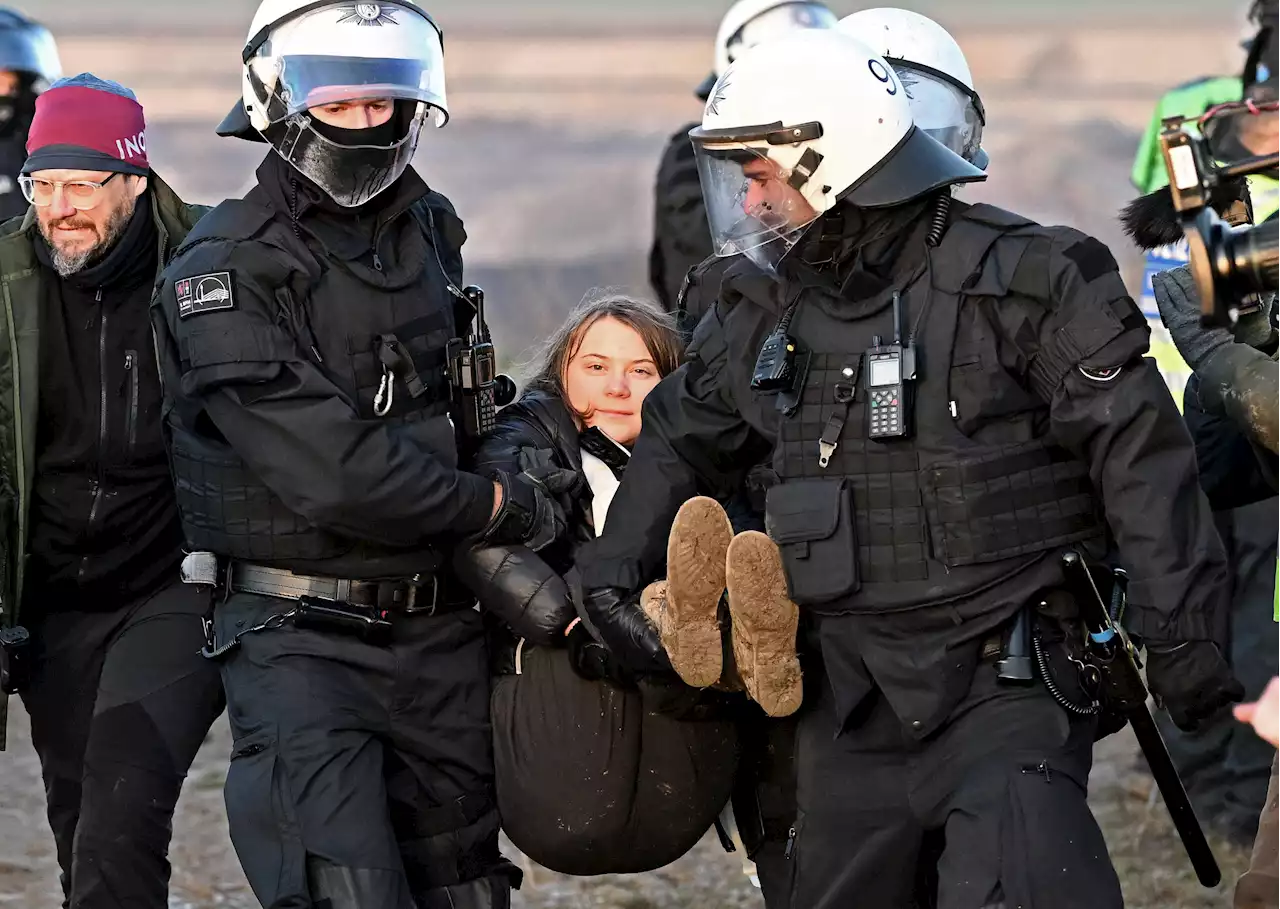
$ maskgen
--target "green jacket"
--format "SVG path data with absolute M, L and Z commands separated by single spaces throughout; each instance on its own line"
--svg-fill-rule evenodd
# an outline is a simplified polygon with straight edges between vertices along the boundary
M 49 272 L 39 267 L 34 250 L 38 230 L 33 207 L 25 215 L 0 224 L 0 292 L 4 311 L 0 323 L 0 628 L 18 624 L 28 540 L 28 519 L 34 475 L 38 398 L 38 368 L 41 284 Z M 159 236 L 159 272 L 208 207 L 187 205 L 154 172 L 149 176 L 150 198 Z M 8 699 L 0 693 L 0 750 L 4 750 Z

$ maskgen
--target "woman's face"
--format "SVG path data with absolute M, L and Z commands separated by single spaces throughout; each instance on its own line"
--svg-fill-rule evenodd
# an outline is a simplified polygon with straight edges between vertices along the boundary
M 596 427 L 620 444 L 630 445 L 639 434 L 641 426 L 641 405 L 645 397 L 660 379 L 657 367 L 639 333 L 625 323 L 611 317 L 597 319 L 584 333 L 574 356 L 567 365 L 564 382 L 570 405 L 578 414 L 587 414 L 583 421 L 587 427 Z

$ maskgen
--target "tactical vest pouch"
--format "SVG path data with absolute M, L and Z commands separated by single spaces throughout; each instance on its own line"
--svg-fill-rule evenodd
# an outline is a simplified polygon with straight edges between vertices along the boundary
M 933 464 L 922 471 L 924 500 L 934 555 L 949 568 L 991 562 L 1040 552 L 1097 535 L 1102 529 L 1086 466 L 1064 450 L 1032 441 Z
M 786 482 L 769 489 L 766 498 L 766 525 L 769 535 L 779 547 L 787 577 L 789 596 L 798 605 L 820 605 L 855 593 L 860 587 L 851 491 L 843 479 L 808 479 Z

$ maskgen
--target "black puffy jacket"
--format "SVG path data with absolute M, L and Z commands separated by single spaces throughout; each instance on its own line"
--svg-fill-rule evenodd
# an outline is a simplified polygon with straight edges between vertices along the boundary
M 501 621 L 508 631 L 534 645 L 550 646 L 563 641 L 563 631 L 576 615 L 571 594 L 574 561 L 579 545 L 595 537 L 590 511 L 591 491 L 585 482 L 572 494 L 561 497 L 560 504 L 568 518 L 569 532 L 535 554 L 523 546 L 500 546 L 458 551 L 453 562 L 461 578 L 473 590 L 485 612 Z M 475 470 L 483 475 L 498 469 L 514 475 L 530 467 L 548 465 L 580 472 L 583 467 L 577 426 L 572 414 L 557 395 L 535 390 L 526 392 L 518 401 L 500 411 L 495 429 L 486 437 L 477 452 Z

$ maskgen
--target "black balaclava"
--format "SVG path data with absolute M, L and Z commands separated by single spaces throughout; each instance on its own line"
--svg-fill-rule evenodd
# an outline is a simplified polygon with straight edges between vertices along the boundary
M 310 113 L 302 114 L 305 122 L 294 117 L 272 125 L 263 135 L 297 171 L 325 190 L 335 204 L 349 209 L 362 207 L 374 201 L 394 183 L 408 166 L 417 142 L 408 138 L 420 105 L 415 102 L 396 101 L 394 110 L 387 123 L 374 127 L 353 130 L 328 125 Z M 360 199 L 359 204 L 341 205 L 339 198 Z
M 860 208 L 847 202 L 839 203 L 815 222 L 788 258 L 793 273 L 815 272 L 828 282 L 839 286 L 842 296 L 854 301 L 870 298 L 887 288 L 906 247 L 922 217 L 933 205 L 934 195 L 899 205 L 873 209 Z

